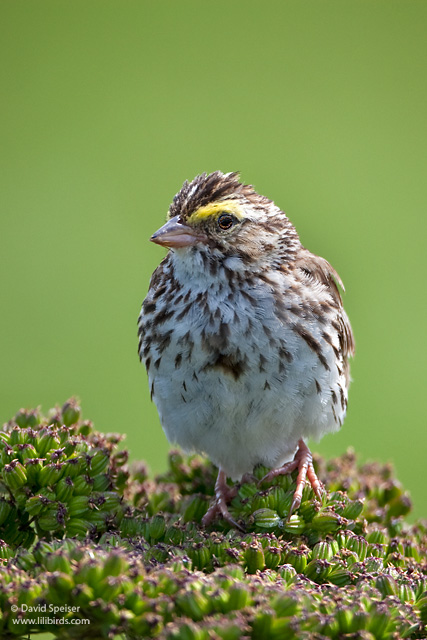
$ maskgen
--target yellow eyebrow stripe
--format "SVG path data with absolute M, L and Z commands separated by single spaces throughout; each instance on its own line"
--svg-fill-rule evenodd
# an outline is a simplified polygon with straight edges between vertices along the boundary
M 221 212 L 231 213 L 239 219 L 244 217 L 242 208 L 235 200 L 225 200 L 210 203 L 209 204 L 199 208 L 194 212 L 191 215 L 188 219 L 189 222 L 198 222 L 208 217 L 213 216 Z

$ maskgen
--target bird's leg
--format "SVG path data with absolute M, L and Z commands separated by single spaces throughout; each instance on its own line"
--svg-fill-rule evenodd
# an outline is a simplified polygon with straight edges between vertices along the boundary
M 306 480 L 308 480 L 317 498 L 321 500 L 324 489 L 315 472 L 311 453 L 304 441 L 301 438 L 298 443 L 298 448 L 293 460 L 276 469 L 271 470 L 260 482 L 269 481 L 280 475 L 286 475 L 298 468 L 298 474 L 296 482 L 296 488 L 291 506 L 287 518 L 290 518 L 294 510 L 298 508 L 301 504 L 302 494 Z
M 219 514 L 230 524 L 237 529 L 242 530 L 242 528 L 231 516 L 226 505 L 237 493 L 237 487 L 228 487 L 227 482 L 227 477 L 225 473 L 222 469 L 219 469 L 218 476 L 215 485 L 215 498 L 204 516 L 201 523 L 206 526 L 212 523 Z

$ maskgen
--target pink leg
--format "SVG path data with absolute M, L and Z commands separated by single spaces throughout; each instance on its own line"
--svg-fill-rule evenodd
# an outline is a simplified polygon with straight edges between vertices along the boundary
M 237 494 L 237 487 L 230 488 L 227 484 L 227 477 L 225 473 L 221 468 L 219 471 L 215 486 L 215 498 L 202 520 L 202 524 L 206 526 L 212 523 L 219 514 L 230 524 L 234 527 L 240 530 L 243 530 L 241 526 L 231 517 L 226 504 Z
M 301 505 L 302 493 L 307 478 L 317 498 L 321 500 L 324 489 L 315 472 L 312 460 L 312 455 L 309 449 L 301 438 L 298 443 L 298 449 L 294 457 L 293 461 L 286 463 L 281 467 L 274 469 L 264 476 L 260 482 L 269 481 L 280 475 L 286 475 L 298 468 L 298 474 L 296 484 L 296 488 L 288 515 L 288 520 L 295 509 Z

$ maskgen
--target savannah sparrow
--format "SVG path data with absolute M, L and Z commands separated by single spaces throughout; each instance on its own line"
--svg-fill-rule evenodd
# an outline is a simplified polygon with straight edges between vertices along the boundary
M 346 412 L 349 377 L 348 359 L 354 352 L 353 334 L 337 287 L 342 284 L 337 273 L 326 260 L 311 253 L 302 246 L 297 232 L 285 214 L 269 199 L 257 193 L 251 185 L 242 184 L 237 173 L 215 172 L 185 182 L 170 206 L 167 222 L 151 237 L 152 241 L 170 249 L 154 273 L 139 318 L 139 354 L 147 369 L 151 393 L 167 438 L 183 448 L 207 454 L 219 468 L 214 500 L 203 520 L 208 525 L 218 514 L 237 527 L 226 506 L 234 491 L 227 484 L 227 476 L 236 481 L 260 463 L 272 468 L 266 479 L 298 469 L 297 487 L 290 512 L 299 506 L 306 478 L 319 498 L 323 489 L 314 471 L 311 454 L 305 442 L 308 437 L 318 438 L 341 427 Z

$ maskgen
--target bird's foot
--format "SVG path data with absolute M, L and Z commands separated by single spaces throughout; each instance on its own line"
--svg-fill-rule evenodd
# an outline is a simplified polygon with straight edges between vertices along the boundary
M 276 469 L 273 469 L 260 480 L 259 485 L 265 481 L 270 481 L 280 475 L 286 475 L 298 468 L 298 474 L 296 482 L 296 489 L 294 493 L 293 500 L 287 518 L 288 521 L 292 514 L 301 504 L 302 495 L 306 480 L 309 482 L 317 498 L 321 500 L 324 492 L 324 488 L 317 476 L 314 469 L 312 455 L 304 441 L 301 438 L 298 443 L 298 448 L 293 460 Z
M 244 531 L 243 527 L 234 520 L 229 512 L 227 505 L 237 493 L 237 488 L 228 486 L 226 481 L 227 477 L 224 471 L 220 469 L 218 475 L 215 485 L 215 497 L 208 510 L 202 520 L 203 527 L 204 526 L 210 525 L 219 515 L 231 525 L 241 531 Z

